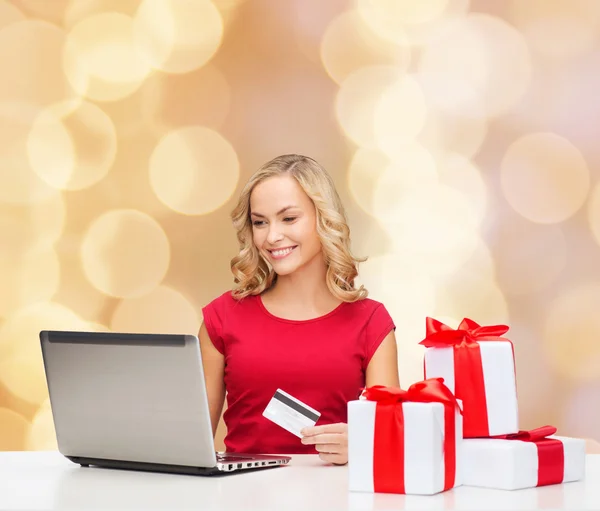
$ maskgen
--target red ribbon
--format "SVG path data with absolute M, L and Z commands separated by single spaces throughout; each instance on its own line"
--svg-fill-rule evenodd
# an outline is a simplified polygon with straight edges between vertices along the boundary
M 428 316 L 426 322 L 426 338 L 419 344 L 429 347 L 453 347 L 454 353 L 454 374 L 455 382 L 454 395 L 463 401 L 463 413 L 464 417 L 463 430 L 463 437 L 489 437 L 489 428 L 482 361 L 480 347 L 477 341 L 501 340 L 510 341 L 501 337 L 510 328 L 505 325 L 482 326 L 467 318 L 463 319 L 458 328 L 454 329 Z M 427 379 L 427 372 L 425 368 L 425 376 Z
M 492 438 L 501 438 L 511 440 L 519 440 L 528 442 L 532 442 L 536 445 L 538 456 L 538 479 L 537 486 L 541 486 L 562 483 L 564 476 L 564 445 L 560 440 L 547 438 L 547 437 L 555 434 L 557 430 L 554 426 L 545 426 L 528 431 L 522 431 L 512 434 L 496 436 Z
M 404 418 L 402 406 L 402 402 L 441 402 L 444 406 L 444 456 L 445 478 L 444 491 L 454 487 L 456 464 L 456 435 L 455 412 L 456 408 L 460 409 L 455 397 L 443 383 L 443 378 L 435 378 L 412 384 L 407 391 L 401 389 L 382 386 L 375 386 L 367 388 L 363 394 L 367 400 L 377 401 L 375 421 L 373 473 L 374 481 L 374 491 L 380 493 L 405 493 L 404 480 Z

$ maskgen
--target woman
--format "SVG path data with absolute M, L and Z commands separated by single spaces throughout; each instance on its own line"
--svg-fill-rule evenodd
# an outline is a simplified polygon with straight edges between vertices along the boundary
M 228 430 L 225 442 L 227 452 L 266 453 L 318 453 L 323 460 L 335 464 L 347 463 L 347 402 L 357 398 L 365 386 L 379 385 L 399 386 L 396 343 L 392 318 L 381 303 L 368 299 L 364 287 L 354 288 L 358 260 L 351 255 L 349 230 L 343 207 L 331 178 L 314 159 L 298 155 L 283 155 L 267 163 L 254 174 L 244 188 L 232 216 L 241 251 L 230 263 L 236 286 L 203 308 L 204 320 L 199 333 L 213 429 L 215 434 L 227 391 L 228 408 L 223 416 Z M 281 389 L 320 412 L 321 416 L 315 427 L 304 429 L 302 440 L 262 416 L 276 389 Z

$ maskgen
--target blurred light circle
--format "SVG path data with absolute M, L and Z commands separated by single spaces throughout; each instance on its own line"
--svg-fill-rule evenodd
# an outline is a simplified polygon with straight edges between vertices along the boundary
M 397 151 L 393 158 L 379 151 L 366 148 L 359 148 L 354 155 L 350 164 L 348 172 L 348 183 L 351 194 L 361 208 L 366 212 L 374 216 L 378 211 L 387 209 L 404 197 L 409 195 L 415 190 L 435 186 L 438 182 L 435 162 L 432 156 L 421 145 L 414 143 L 409 143 L 396 147 Z
M 0 103 L 0 150 L 0 165 L 3 169 L 0 173 L 0 202 L 11 204 L 32 204 L 36 202 L 48 200 L 56 194 L 55 190 L 37 176 L 30 167 L 27 151 L 27 140 L 30 129 L 38 112 L 37 108 L 23 103 L 13 102 L 11 103 Z
M 111 210 L 99 216 L 89 227 L 83 238 L 81 249 L 81 256 L 86 277 L 97 289 L 110 296 L 125 298 L 137 297 L 148 293 L 160 284 L 168 269 L 170 260 L 170 245 L 166 234 L 158 222 L 148 215 L 136 210 Z
M 224 137 L 215 131 L 199 126 L 188 126 L 171 132 L 162 138 L 154 150 L 150 158 L 150 182 L 157 197 L 168 207 L 180 213 L 191 215 L 200 215 L 209 213 L 221 207 L 231 196 L 237 185 L 239 177 L 239 162 L 234 148 Z
M 18 5 L 21 10 L 30 18 L 35 18 L 50 22 L 58 26 L 60 25 L 62 12 L 68 0 L 53 0 L 49 1 L 29 0 L 9 0 Z
M 431 19 L 427 22 L 415 24 L 405 25 L 407 34 L 412 44 L 416 46 L 424 47 L 441 37 L 447 29 L 451 26 L 453 22 L 462 19 L 468 14 L 471 3 L 471 0 L 447 0 L 446 7 L 441 15 Z
M 393 41 L 397 41 L 398 34 L 402 34 L 402 29 L 407 25 L 416 25 L 430 22 L 442 16 L 448 4 L 448 0 L 422 0 L 418 2 L 411 0 L 355 0 L 356 5 L 359 12 L 375 33 L 379 33 Z
M 25 441 L 30 425 L 26 418 L 14 411 L 7 408 L 0 407 L 0 451 L 15 451 L 25 449 Z
M 437 166 L 437 172 L 441 183 L 459 191 L 463 194 L 463 200 L 472 207 L 478 221 L 482 223 L 487 213 L 488 197 L 487 188 L 482 176 L 481 172 L 472 161 L 459 154 L 453 153 L 447 153 L 444 157 L 439 160 Z
M 432 314 L 436 304 L 436 293 L 434 284 L 428 274 L 426 265 L 407 257 L 400 253 L 392 253 L 384 256 L 373 257 L 361 264 L 358 282 L 365 285 L 369 292 L 369 297 L 385 304 L 397 327 L 396 336 L 398 347 L 399 372 L 403 389 L 410 384 L 423 379 L 423 358 L 424 348 L 417 344 L 424 338 L 424 329 L 425 317 Z
M 37 20 L 25 20 L 0 28 L 0 67 L 3 71 L 0 83 L 0 101 L 21 102 L 37 107 L 51 104 L 58 101 L 75 98 L 76 94 L 71 87 L 62 70 L 61 60 L 65 42 L 65 33 L 53 24 Z M 85 81 L 80 73 L 73 73 L 73 80 L 81 90 L 85 88 Z
M 216 6 L 220 13 L 223 21 L 224 28 L 227 28 L 232 25 L 239 20 L 241 13 L 244 12 L 243 7 L 244 2 L 245 4 L 249 0 L 220 0 L 216 1 L 213 1 L 214 5 Z
M 395 251 L 409 254 L 426 264 L 431 275 L 451 273 L 469 258 L 476 246 L 479 220 L 473 207 L 460 192 L 447 186 L 438 184 L 427 187 L 411 189 L 411 193 L 403 195 L 401 187 L 394 188 L 390 185 L 384 192 L 375 192 L 389 194 L 388 197 L 401 196 L 402 200 L 374 201 L 374 214 L 380 221 L 384 229 L 390 237 Z M 377 185 L 382 186 L 381 179 Z
M 417 139 L 427 148 L 442 155 L 446 153 L 455 153 L 467 158 L 472 158 L 477 155 L 486 138 L 488 129 L 488 121 L 483 112 L 483 108 L 472 108 L 470 113 L 466 109 L 459 112 L 451 112 L 440 108 L 428 103 L 428 113 L 424 127 Z
M 589 202 L 588 211 L 588 218 L 592 233 L 595 238 L 596 242 L 600 245 L 600 182 L 595 187 L 592 194 Z
M 453 23 L 440 37 L 425 48 L 419 67 L 419 76 L 428 97 L 441 108 L 454 112 L 469 111 L 482 100 L 487 116 L 497 116 L 506 112 L 524 96 L 531 82 L 532 66 L 528 48 L 520 33 L 505 21 L 487 14 L 475 13 Z
M 38 405 L 48 398 L 48 393 L 41 352 L 35 354 L 19 352 L 12 355 L 6 358 L 0 359 L 0 382 L 14 395 L 30 404 Z
M 49 399 L 46 399 L 36 412 L 32 420 L 31 425 L 26 438 L 25 447 L 28 450 L 38 451 L 57 450 L 57 444 L 56 435 L 51 407 Z
M 48 393 L 40 347 L 39 334 L 41 330 L 72 330 L 81 331 L 88 330 L 87 324 L 67 308 L 59 304 L 51 302 L 39 302 L 31 305 L 17 311 L 6 319 L 0 329 L 0 381 L 13 395 L 31 404 L 38 405 L 48 398 Z
M 120 302 L 113 314 L 110 325 L 112 331 L 125 332 L 141 332 L 175 334 L 189 334 L 196 335 L 200 326 L 199 318 L 195 308 L 182 294 L 173 289 L 163 286 L 159 286 L 148 294 L 137 298 L 127 299 Z
M 494 260 L 486 244 L 478 237 L 472 255 L 452 272 L 447 274 L 436 281 L 437 285 L 436 290 L 438 298 L 435 310 L 435 317 L 444 316 L 455 318 L 461 318 L 468 317 L 483 325 L 500 324 L 510 324 L 507 299 L 495 280 L 495 273 Z
M 141 91 L 142 98 L 141 107 L 142 118 L 163 130 L 198 124 L 209 127 L 218 128 L 223 124 L 230 110 L 231 102 L 231 87 L 222 73 L 214 65 L 208 64 L 197 70 L 183 75 L 158 73 L 149 78 Z
M 395 42 L 402 42 L 401 34 L 405 34 L 410 44 L 417 46 L 421 45 L 425 46 L 440 36 L 451 22 L 464 16 L 468 11 L 470 0 L 427 0 L 423 2 L 415 2 L 411 0 L 354 0 L 357 10 L 374 33 Z
M 99 14 L 110 12 L 124 14 L 133 18 L 141 0 L 68 0 L 62 15 L 62 25 L 68 29 L 70 29 L 81 21 Z
M 116 130 L 110 117 L 97 106 L 88 102 L 75 103 L 71 101 L 52 105 L 43 111 L 34 122 L 28 138 L 28 153 L 31 166 L 41 179 L 55 188 L 69 190 L 78 190 L 89 187 L 102 179 L 108 172 L 114 162 L 117 146 Z
M 493 232 L 494 251 L 499 284 L 506 293 L 518 295 L 543 291 L 557 279 L 565 267 L 567 259 L 567 244 L 564 233 L 559 226 L 534 224 L 517 215 L 513 217 L 503 218 L 500 225 Z
M 517 28 L 523 33 L 529 44 L 536 52 L 552 58 L 571 58 L 592 48 L 597 41 L 600 28 L 600 3 L 595 0 L 573 0 L 566 2 L 559 0 L 529 0 L 525 2 L 511 2 L 510 7 L 510 19 Z
M 343 81 L 336 97 L 335 108 L 337 119 L 347 136 L 358 145 L 376 147 L 375 125 L 374 121 L 376 109 L 383 94 L 390 86 L 398 83 L 402 76 L 402 72 L 393 66 L 369 66 L 353 72 Z
M 32 303 L 49 301 L 57 292 L 60 284 L 60 267 L 58 257 L 55 250 L 50 247 L 31 250 L 21 254 L 10 255 L 6 253 L 0 254 L 0 275 L 3 275 L 3 283 L 0 287 L 0 317 L 5 317 L 16 311 Z
M 6 319 L 0 327 L 0 362 L 14 356 L 20 359 L 36 361 L 41 355 L 39 336 L 41 330 L 62 330 L 85 331 L 87 327 L 87 323 L 65 306 L 54 302 L 43 302 L 33 304 L 17 311 Z M 0 380 L 4 380 L 2 371 L 0 371 Z
M 572 381 L 591 381 L 600 378 L 600 344 L 598 340 L 600 336 L 600 283 L 589 283 L 571 289 L 561 295 L 553 301 L 547 309 L 544 333 L 544 350 L 555 371 Z
M 72 28 L 68 35 L 63 56 L 63 68 L 73 88 L 82 96 L 98 101 L 114 101 L 122 99 L 137 91 L 151 70 L 149 65 L 136 49 L 133 42 L 133 18 L 124 14 L 113 12 L 106 12 L 83 19 Z M 80 78 L 82 74 L 88 79 L 83 84 Z
M 156 126 L 152 126 L 150 122 L 146 122 L 145 127 L 124 138 L 120 136 L 117 157 L 109 174 L 88 193 L 84 193 L 87 200 L 79 200 L 73 206 L 73 215 L 70 221 L 77 225 L 79 232 L 85 229 L 95 215 L 107 210 L 105 197 L 110 195 L 112 203 L 126 209 L 136 209 L 159 219 L 172 213 L 158 198 L 152 188 L 149 177 L 149 163 L 150 157 L 165 129 Z M 143 161 L 140 161 L 140 155 L 144 155 Z
M 390 164 L 390 160 L 385 154 L 378 150 L 365 148 L 358 148 L 354 154 L 350 163 L 347 176 L 349 190 L 353 198 L 362 209 L 367 213 L 372 214 L 373 209 L 373 196 L 375 185 L 383 173 L 385 168 Z
M 406 70 L 410 64 L 411 54 L 408 39 L 403 43 L 395 44 L 386 39 L 380 37 L 366 26 L 363 18 L 357 10 L 350 10 L 343 12 L 330 22 L 323 36 L 321 43 L 321 59 L 324 67 L 330 77 L 339 85 L 353 72 L 363 67 L 377 65 L 394 65 L 401 70 Z M 397 34 L 398 42 L 401 37 L 401 31 Z
M 26 19 L 24 14 L 15 6 L 6 0 L 0 0 L 0 30 L 5 27 L 18 22 L 23 21 Z
M 448 152 L 458 153 L 466 158 L 471 158 L 477 155 L 486 138 L 488 130 L 488 123 L 485 115 L 475 115 L 471 116 L 467 115 L 449 116 L 442 114 L 443 120 L 445 140 L 445 147 Z
M 103 112 L 109 117 L 116 131 L 118 145 L 116 162 L 120 159 L 123 147 L 135 137 L 145 136 L 155 136 L 160 127 L 155 126 L 152 120 L 144 117 L 143 106 L 143 98 L 144 92 L 150 81 L 158 75 L 158 73 L 151 73 L 142 86 L 137 92 L 126 98 L 120 101 L 110 102 L 104 102 L 99 105 Z M 112 174 L 112 167 L 110 171 Z
M 210 0 L 143 0 L 135 16 L 134 29 L 134 38 L 138 48 L 155 68 L 171 73 L 187 73 L 202 66 L 210 60 L 219 48 L 223 35 L 223 22 L 220 12 Z
M 417 81 L 409 75 L 404 75 L 399 80 L 383 91 L 381 96 L 377 103 L 374 114 L 374 129 L 377 145 L 385 151 L 392 150 L 400 144 L 414 139 L 424 127 L 428 112 L 425 98 Z
M 29 250 L 33 251 L 51 246 L 59 239 L 64 230 L 65 218 L 65 203 L 61 193 L 56 190 L 48 199 L 28 204 L 0 204 L 0 227 L 5 245 L 2 255 L 17 257 Z
M 370 296 L 385 303 L 394 319 L 398 325 L 406 325 L 405 320 L 416 317 L 422 322 L 424 318 L 434 307 L 436 294 L 434 284 L 429 275 L 426 266 L 400 253 L 390 253 L 383 256 L 370 257 L 360 267 L 360 274 L 358 280 L 369 290 Z M 394 279 L 390 279 L 389 275 L 394 275 Z M 402 335 L 403 328 L 397 334 Z M 399 287 L 398 282 L 403 283 Z
M 510 145 L 501 163 L 501 184 L 504 195 L 509 204 L 520 214 L 529 220 L 540 223 L 554 223 L 563 221 L 570 217 L 580 209 L 588 194 L 590 185 L 590 176 L 586 162 L 580 151 L 570 141 L 553 133 L 534 133 L 523 136 Z
M 347 0 L 335 0 L 328 2 L 322 2 L 318 0 L 309 0 L 302 2 L 293 2 L 290 8 L 283 12 L 279 24 L 285 28 L 292 26 L 292 35 L 295 40 L 298 49 L 302 55 L 318 66 L 321 64 L 321 42 L 329 26 L 341 13 L 352 9 Z M 367 28 L 361 19 L 363 28 Z
M 60 287 L 58 291 L 54 296 L 54 300 L 70 308 L 71 310 L 82 318 L 91 319 L 102 317 L 105 308 L 109 299 L 106 294 L 96 288 L 86 277 L 81 262 L 79 251 L 70 251 L 61 253 L 61 276 Z
M 371 213 L 385 222 L 386 212 L 392 212 L 393 216 L 399 203 L 419 193 L 426 194 L 428 190 L 437 188 L 438 182 L 438 176 L 436 170 L 436 164 L 431 154 L 420 145 L 415 143 L 398 145 L 397 153 L 388 165 L 384 167 L 378 179 L 373 183 L 372 204 Z

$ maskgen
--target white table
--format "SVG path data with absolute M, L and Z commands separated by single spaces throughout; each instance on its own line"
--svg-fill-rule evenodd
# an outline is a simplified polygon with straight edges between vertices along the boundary
M 198 511 L 259 509 L 264 510 L 303 509 L 351 510 L 388 509 L 456 509 L 475 510 L 498 509 L 600 509 L 600 455 L 587 455 L 586 481 L 509 492 L 467 487 L 461 487 L 433 496 L 415 496 L 351 493 L 347 491 L 347 467 L 325 465 L 315 455 L 294 456 L 289 466 L 216 478 L 81 467 L 68 461 L 57 452 L 0 452 L 0 509 L 193 509 Z

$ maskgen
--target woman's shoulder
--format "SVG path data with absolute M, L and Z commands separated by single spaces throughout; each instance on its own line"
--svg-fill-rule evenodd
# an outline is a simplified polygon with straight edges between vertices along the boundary
M 232 291 L 228 290 L 215 298 L 204 307 L 223 311 L 229 310 L 248 304 L 252 298 L 251 296 L 245 298 L 239 299 L 235 298 Z
M 362 311 L 368 313 L 372 313 L 378 309 L 382 309 L 385 310 L 385 306 L 382 302 L 369 298 L 362 298 L 362 299 L 351 302 L 348 303 L 349 308 L 355 311 Z
M 395 329 L 395 322 L 383 303 L 369 298 L 365 298 L 351 303 L 352 307 L 348 308 L 349 314 L 347 317 L 351 318 L 358 328 L 361 328 L 366 337 L 368 343 L 375 342 L 372 347 L 376 348 L 377 343 L 381 341 L 390 331 Z

